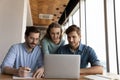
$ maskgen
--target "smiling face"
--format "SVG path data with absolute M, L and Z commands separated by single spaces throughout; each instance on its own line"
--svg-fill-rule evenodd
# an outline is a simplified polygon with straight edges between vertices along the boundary
M 61 29 L 57 27 L 54 27 L 50 29 L 50 36 L 53 43 L 58 44 L 60 41 L 61 33 Z
M 25 38 L 26 44 L 28 49 L 32 49 L 38 44 L 39 40 L 40 33 L 36 33 L 32 32 L 28 35 L 30 36 L 25 36 Z
M 68 41 L 70 46 L 71 46 L 72 49 L 77 49 L 79 46 L 81 37 L 78 35 L 76 31 L 73 31 L 69 33 L 68 32 L 67 37 Z

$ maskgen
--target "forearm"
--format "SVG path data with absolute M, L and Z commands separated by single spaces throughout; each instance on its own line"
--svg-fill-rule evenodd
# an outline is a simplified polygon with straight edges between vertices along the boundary
M 103 67 L 101 66 L 93 66 L 95 67 L 85 68 L 80 69 L 80 74 L 103 74 Z
M 13 75 L 18 75 L 18 69 L 13 68 L 9 67 L 4 67 L 3 69 L 3 73 Z

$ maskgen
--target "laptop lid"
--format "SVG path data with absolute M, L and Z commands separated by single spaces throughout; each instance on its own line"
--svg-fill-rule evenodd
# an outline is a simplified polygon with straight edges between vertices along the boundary
M 44 63 L 45 70 L 45 74 L 44 72 L 45 75 L 45 78 L 79 78 L 80 76 L 80 55 L 75 55 L 61 54 L 49 54 L 47 55 L 44 56 L 44 61 L 45 65 Z

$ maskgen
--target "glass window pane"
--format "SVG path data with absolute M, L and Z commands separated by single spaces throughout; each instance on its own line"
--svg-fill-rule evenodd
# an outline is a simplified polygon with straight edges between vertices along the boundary
M 118 52 L 119 64 L 119 73 L 120 71 L 120 36 L 118 36 L 120 33 L 120 21 L 119 23 L 120 19 L 120 8 L 119 10 L 120 6 L 120 0 L 115 0 L 115 3 L 116 7 L 115 5 L 116 9 L 116 21 L 117 33 L 117 41 L 118 45 L 117 43 L 118 47 Z
M 98 57 L 101 61 L 105 69 L 106 72 L 106 54 L 105 49 L 106 51 L 105 46 L 105 40 L 104 25 L 104 12 L 103 8 L 104 10 L 103 6 L 104 8 L 103 0 L 86 0 L 86 19 L 87 35 L 87 41 L 88 45 L 92 47 L 95 51 L 97 53 Z
M 109 62 L 110 72 L 113 73 L 117 73 L 117 69 L 116 58 L 116 51 L 115 38 L 115 28 L 114 15 L 114 11 L 113 0 L 107 0 L 107 5 L 106 3 L 107 7 L 107 20 L 108 34 L 108 42 L 109 48 L 108 46 L 109 52 Z
M 79 19 L 79 9 L 78 9 L 73 16 L 73 20 L 74 24 L 77 24 L 75 25 L 79 26 L 79 22 L 80 24 Z

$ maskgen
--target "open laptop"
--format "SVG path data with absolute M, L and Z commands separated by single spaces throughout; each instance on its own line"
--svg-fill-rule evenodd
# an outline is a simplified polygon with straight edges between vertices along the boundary
M 44 63 L 45 70 L 45 74 L 44 72 L 45 75 L 45 78 L 79 78 L 80 76 L 80 55 L 75 55 L 61 54 L 48 54 L 44 56 L 44 61 L 45 65 Z

